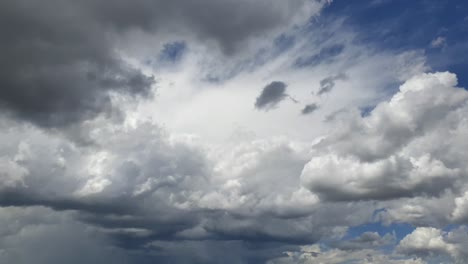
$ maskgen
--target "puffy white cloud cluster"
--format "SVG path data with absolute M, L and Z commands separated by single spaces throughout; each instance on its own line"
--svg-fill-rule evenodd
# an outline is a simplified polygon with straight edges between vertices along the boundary
M 406 254 L 421 256 L 433 256 L 444 255 L 448 256 L 457 263 L 465 263 L 468 259 L 468 252 L 467 248 L 468 244 L 468 233 L 466 227 L 461 227 L 448 232 L 443 231 L 432 227 L 418 227 L 410 234 L 401 240 L 397 248 L 397 251 Z
M 378 104 L 369 116 L 362 117 L 356 112 L 349 113 L 336 130 L 316 146 L 316 154 L 305 167 L 301 177 L 305 186 L 325 200 L 382 200 L 423 195 L 436 196 L 448 189 L 456 189 L 468 171 L 464 161 L 467 154 L 465 150 L 466 142 L 464 138 L 468 135 L 466 114 L 468 110 L 468 92 L 456 87 L 457 82 L 455 74 L 445 73 L 424 74 L 413 77 L 402 85 L 399 91 L 387 102 Z
M 292 252 L 285 252 L 286 256 L 272 260 L 267 263 L 272 264 L 291 263 L 310 264 L 323 264 L 327 263 L 335 264 L 351 262 L 351 263 L 368 264 L 372 263 L 377 264 L 425 264 L 426 262 L 420 258 L 409 258 L 396 254 L 388 255 L 372 249 L 363 249 L 352 251 L 338 249 L 324 250 L 314 244 L 313 246 L 303 246 L 300 251 Z
M 466 217 L 465 146 L 463 139 L 467 133 L 467 92 L 456 87 L 456 77 L 448 72 L 417 75 L 401 86 L 400 91 L 387 102 L 379 103 L 369 116 L 363 117 L 353 112 L 352 119 L 338 119 L 339 129 L 316 143 L 306 144 L 284 138 L 268 139 L 243 139 L 226 145 L 208 145 L 186 137 L 172 135 L 150 121 L 129 120 L 124 124 L 109 122 L 105 119 L 98 119 L 87 125 L 91 145 L 77 144 L 65 137 L 13 122 L 5 123 L 11 127 L 2 131 L 2 159 L 3 173 L 1 200 L 2 206 L 20 206 L 26 209 L 13 209 L 16 214 L 40 206 L 56 210 L 55 215 L 66 218 L 77 228 L 84 226 L 99 235 L 110 239 L 113 250 L 146 248 L 160 259 L 166 259 L 155 250 L 162 247 L 169 252 L 183 249 L 189 256 L 195 249 L 219 240 L 226 245 L 236 240 L 258 245 L 268 243 L 268 250 L 261 256 L 252 253 L 248 247 L 236 245 L 241 262 L 257 258 L 274 263 L 294 262 L 301 263 L 335 263 L 353 259 L 369 263 L 422 263 L 423 259 L 438 253 L 456 260 L 465 258 L 464 246 L 468 238 L 455 231 L 446 233 L 434 228 L 418 228 L 399 243 L 396 254 L 386 255 L 379 250 L 395 243 L 394 235 L 381 236 L 372 232 L 364 233 L 359 237 L 341 241 L 348 227 L 372 221 L 378 208 L 387 208 L 377 215 L 383 222 L 407 222 L 416 224 L 443 225 L 449 223 L 463 223 Z M 333 248 L 316 254 L 299 250 L 296 245 L 326 241 Z M 12 259 L 13 246 L 4 249 L 1 258 Z M 13 232 L 21 227 L 8 224 L 5 232 Z M 38 209 L 39 219 L 47 214 Z M 428 144 L 438 137 L 440 144 Z M 205 255 L 205 262 L 216 261 Z M 397 137 L 392 133 L 405 134 L 404 138 Z M 291 252 L 285 257 L 280 256 L 283 251 Z M 191 241 L 181 244 L 178 240 Z

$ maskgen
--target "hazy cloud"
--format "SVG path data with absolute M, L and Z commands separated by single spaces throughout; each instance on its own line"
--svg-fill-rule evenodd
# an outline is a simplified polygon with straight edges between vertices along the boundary
M 319 64 L 329 62 L 342 53 L 345 48 L 346 47 L 342 44 L 335 44 L 323 48 L 317 53 L 313 55 L 300 57 L 295 61 L 294 65 L 297 67 L 311 67 L 319 65 Z
M 304 107 L 301 112 L 304 116 L 305 115 L 315 112 L 319 107 L 317 104 L 313 103 L 311 104 L 309 104 Z
M 321 80 L 320 83 L 320 88 L 317 93 L 317 95 L 320 95 L 331 92 L 331 91 L 335 86 L 335 82 L 339 80 L 345 80 L 349 77 L 343 73 L 340 73 L 340 74 L 333 76 L 331 76 Z

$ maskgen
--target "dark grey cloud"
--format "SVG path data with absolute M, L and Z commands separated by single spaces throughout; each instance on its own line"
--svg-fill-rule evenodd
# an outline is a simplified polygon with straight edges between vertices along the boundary
M 396 249 L 398 252 L 415 256 L 419 256 L 430 261 L 431 257 L 436 256 L 444 263 L 465 263 L 468 259 L 468 251 L 465 249 L 468 244 L 468 233 L 465 225 L 447 232 L 437 228 L 431 227 L 418 227 L 411 233 L 402 239 Z
M 314 3 L 321 5 L 323 1 L 294 0 L 287 3 L 277 0 L 272 1 L 262 0 L 253 2 L 246 0 L 224 0 L 220 1 L 210 0 L 204 0 L 195 2 L 187 0 L 163 1 L 140 0 L 134 1 L 120 0 L 109 2 L 105 0 L 86 1 L 86 6 L 88 4 L 101 22 L 114 26 L 119 30 L 127 30 L 131 28 L 139 28 L 149 32 L 173 30 L 186 35 L 195 34 L 195 37 L 202 39 L 211 39 L 218 43 L 222 50 L 227 53 L 235 52 L 245 40 L 254 36 L 265 35 L 276 28 L 286 26 L 299 15 L 301 8 Z M 303 19 L 308 19 L 308 13 Z
M 41 264 L 64 263 L 64 262 L 73 264 L 86 263 L 96 264 L 101 263 L 116 263 L 120 264 L 131 263 L 142 263 L 135 259 L 130 255 L 109 245 L 108 240 L 104 234 L 98 232 L 94 229 L 81 223 L 76 222 L 68 215 L 41 208 L 30 208 L 22 210 L 12 209 L 0 209 L 3 217 L 11 217 L 22 223 L 16 231 L 7 220 L 2 222 L 7 225 L 3 228 L 12 231 L 11 236 L 0 236 L 0 249 L 1 247 L 0 260 L 1 263 L 12 263 L 25 264 L 30 263 Z
M 286 94 L 286 89 L 287 85 L 283 82 L 279 81 L 274 81 L 264 87 L 261 93 L 257 98 L 255 103 L 255 107 L 259 110 L 263 110 L 267 111 L 272 109 L 276 107 L 279 103 L 288 97 L 288 94 Z
M 203 41 L 217 43 L 226 54 L 235 52 L 241 44 L 251 37 L 267 33 L 276 28 L 289 24 L 300 9 L 311 2 L 304 0 L 291 1 L 287 3 L 278 0 L 274 6 L 268 1 L 205 0 L 196 2 L 187 0 L 165 1 L 138 0 L 134 1 L 124 0 L 110 1 L 106 0 L 74 2 L 69 0 L 63 1 L 48 0 L 39 2 L 29 0 L 1 2 L 0 7 L 0 30 L 2 37 L 0 48 L 0 109 L 11 116 L 29 121 L 43 127 L 62 127 L 95 117 L 101 113 L 110 114 L 117 109 L 111 102 L 110 93 L 119 93 L 136 97 L 146 97 L 150 95 L 154 77 L 146 75 L 123 60 L 121 55 L 122 47 L 116 44 L 128 31 L 137 30 L 163 36 L 171 31 Z
M 127 214 L 133 212 L 138 209 L 133 205 L 128 203 L 128 201 L 122 203 L 122 199 L 84 199 L 75 199 L 71 197 L 51 197 L 43 196 L 22 190 L 2 190 L 0 194 L 0 207 L 9 207 L 13 206 L 17 207 L 40 206 L 47 207 L 59 211 L 74 210 L 96 214 Z
M 152 76 L 147 76 L 123 61 L 114 49 L 109 32 L 93 18 L 91 13 L 83 7 L 70 1 L 44 1 L 40 3 L 33 1 L 21 0 L 12 2 L 1 2 L 0 7 L 0 29 L 3 41 L 0 47 L 0 107 L 9 114 L 45 127 L 59 127 L 93 117 L 102 112 L 110 112 L 112 107 L 109 92 L 117 92 L 134 96 L 148 96 L 154 80 Z
M 321 80 L 320 83 L 320 87 L 317 93 L 317 95 L 321 95 L 325 93 L 329 93 L 335 86 L 335 82 L 338 80 L 345 80 L 348 78 L 346 74 L 342 73 L 340 73 L 340 74 L 332 76 L 330 76 Z
M 313 103 L 311 104 L 309 104 L 304 107 L 301 112 L 304 116 L 305 115 L 315 112 L 319 107 L 317 104 Z

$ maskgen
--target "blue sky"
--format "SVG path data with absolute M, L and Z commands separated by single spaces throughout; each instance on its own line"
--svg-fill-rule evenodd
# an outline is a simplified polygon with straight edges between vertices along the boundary
M 461 87 L 466 87 L 468 80 L 465 73 L 468 69 L 466 60 L 463 55 L 468 51 L 468 5 L 467 1 L 449 0 L 434 1 L 426 0 L 407 1 L 403 0 L 359 1 L 336 1 L 324 10 L 324 18 L 345 17 L 345 24 L 356 29 L 359 33 L 358 41 L 368 44 L 372 43 L 384 49 L 400 50 L 418 49 L 423 51 L 427 56 L 429 65 L 434 71 L 446 70 L 456 73 Z M 443 39 L 443 43 L 435 47 L 430 44 L 439 37 Z

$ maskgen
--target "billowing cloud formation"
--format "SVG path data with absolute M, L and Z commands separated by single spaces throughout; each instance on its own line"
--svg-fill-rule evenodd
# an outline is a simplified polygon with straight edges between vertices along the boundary
M 464 145 L 466 104 L 462 103 L 467 92 L 456 87 L 456 77 L 450 73 L 421 74 L 407 81 L 390 101 L 379 104 L 370 116 L 362 118 L 356 113 L 353 120 L 373 123 L 385 112 L 416 121 L 417 112 L 404 107 L 408 97 L 424 111 L 425 94 L 435 102 L 443 118 L 429 126 L 416 122 L 423 129 L 387 156 L 369 157 L 356 149 L 343 148 L 342 137 L 335 134 L 310 147 L 283 139 L 247 140 L 218 148 L 205 149 L 187 138 L 171 136 L 155 124 L 147 121 L 122 124 L 104 119 L 97 119 L 90 123 L 89 133 L 96 145 L 80 146 L 63 138 L 50 136 L 39 129 L 11 121 L 2 132 L 0 163 L 3 172 L 0 187 L 0 201 L 4 211 L 17 215 L 23 221 L 47 221 L 51 208 L 57 217 L 64 217 L 64 222 L 53 222 L 52 226 L 28 229 L 24 224 L 6 225 L 4 233 L 21 234 L 1 238 L 0 244 L 6 245 L 0 259 L 24 264 L 29 257 L 26 252 L 17 253 L 16 248 L 30 241 L 26 248 L 39 246 L 35 241 L 47 238 L 58 244 L 72 236 L 84 243 L 96 236 L 99 240 L 85 246 L 80 244 L 75 246 L 89 252 L 88 257 L 96 260 L 113 259 L 111 252 L 125 257 L 128 263 L 145 263 L 157 260 L 166 263 L 217 263 L 222 257 L 210 251 L 202 254 L 198 252 L 219 247 L 221 252 L 229 248 L 233 255 L 231 263 L 291 263 L 314 263 L 319 260 L 329 263 L 364 259 L 369 263 L 421 263 L 432 254 L 441 254 L 456 260 L 464 258 L 466 241 L 461 232 L 444 233 L 428 229 L 435 242 L 423 243 L 416 239 L 426 229 L 418 229 L 400 242 L 395 253 L 384 255 L 380 249 L 396 244 L 395 234 L 390 233 L 383 235 L 369 231 L 352 238 L 342 239 L 348 227 L 364 224 L 375 216 L 375 211 L 382 207 L 389 207 L 380 214 L 389 221 L 410 221 L 413 216 L 420 220 L 441 206 L 425 208 L 420 196 L 438 200 L 443 188 L 457 193 L 457 188 L 465 188 L 463 179 L 465 151 Z M 463 222 L 466 209 L 463 191 L 451 198 L 453 206 L 447 207 L 446 222 Z M 422 143 L 449 132 L 452 136 L 443 148 Z M 328 243 L 328 251 L 317 248 L 310 252 L 300 246 L 319 242 Z M 48 252 L 42 262 L 55 261 L 63 257 Z M 405 197 L 410 200 L 400 209 L 391 202 Z M 109 249 L 99 257 L 92 252 L 101 247 Z M 87 226 L 89 233 L 75 235 L 75 231 Z M 36 220 L 29 220 L 31 215 L 21 215 L 33 209 Z M 387 200 L 379 204 L 359 200 Z M 357 130 L 340 129 L 337 133 L 350 133 Z M 388 124 L 406 124 L 386 118 Z M 348 120 L 338 120 L 346 128 Z M 25 255 L 22 263 L 18 254 Z M 446 152 L 457 153 L 454 157 Z
M 452 231 L 447 232 L 431 227 L 419 227 L 410 234 L 403 238 L 397 248 L 398 251 L 407 254 L 416 255 L 422 257 L 427 257 L 431 255 L 445 255 L 449 257 L 457 263 L 465 263 L 468 259 L 468 252 L 467 248 L 468 244 L 468 233 L 466 228 L 458 228 Z
M 257 98 L 255 103 L 255 107 L 260 110 L 264 110 L 266 111 L 270 110 L 274 108 L 283 100 L 289 96 L 286 93 L 286 89 L 287 85 L 283 82 L 279 81 L 274 81 L 264 87 L 261 93 Z
M 68 1 L 46 1 L 40 3 L 24 0 L 0 4 L 1 27 L 3 43 L 0 50 L 2 61 L 0 65 L 0 107 L 15 116 L 42 126 L 62 126 L 96 116 L 99 112 L 111 111 L 112 105 L 110 92 L 147 96 L 154 81 L 152 77 L 145 75 L 125 62 L 119 55 L 112 43 L 112 33 L 104 24 L 100 23 L 88 7 Z
M 390 51 L 361 42 L 359 31 L 354 33 L 342 19 L 322 20 L 314 15 L 329 1 L 299 0 L 288 1 L 182 0 L 169 1 L 151 0 L 83 1 L 79 2 L 47 0 L 38 4 L 28 0 L 0 4 L 1 26 L 6 40 L 1 44 L 0 81 L 0 172 L 0 263 L 175 263 L 433 263 L 465 263 L 467 254 L 468 189 L 466 161 L 468 157 L 467 91 L 457 87 L 457 76 L 447 72 L 421 74 L 428 69 L 423 51 Z M 310 85 L 322 80 L 323 93 L 332 91 L 333 96 L 315 97 L 316 104 L 307 105 L 302 111 L 315 113 L 305 117 L 297 114 L 304 105 L 284 104 L 269 116 L 259 111 L 273 109 L 289 96 L 286 84 L 294 88 L 294 96 L 311 103 Z M 336 81 L 345 78 L 341 71 L 354 77 L 333 90 Z M 376 107 L 364 113 L 358 111 L 371 105 Z M 256 107 L 252 107 L 252 100 L 258 96 Z M 401 84 L 399 92 L 392 89 Z
M 463 143 L 448 142 L 443 147 L 430 144 L 437 138 L 450 134 L 453 141 L 461 140 L 467 133 L 465 125 L 466 121 L 462 116 L 467 112 L 468 92 L 462 89 L 456 88 L 456 76 L 449 73 L 436 73 L 419 75 L 407 81 L 393 97 L 390 101 L 379 104 L 368 117 L 361 117 L 356 113 L 351 113 L 349 118 L 337 132 L 319 143 L 317 155 L 305 166 L 302 176 L 305 186 L 326 200 L 390 199 L 398 197 L 411 197 L 419 194 L 438 195 L 448 188 L 453 188 L 458 180 L 463 176 L 467 169 L 460 155 L 455 156 L 448 153 L 460 153 Z

